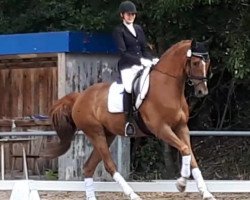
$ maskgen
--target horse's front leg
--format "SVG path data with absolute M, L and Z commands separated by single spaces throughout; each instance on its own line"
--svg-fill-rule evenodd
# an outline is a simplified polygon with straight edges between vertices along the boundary
M 177 136 L 175 132 L 172 131 L 171 127 L 166 124 L 164 124 L 157 126 L 158 128 L 158 130 L 154 131 L 157 133 L 157 137 L 160 139 L 161 139 L 168 144 L 174 147 L 180 151 L 182 156 L 182 161 L 181 176 L 182 177 L 177 180 L 177 184 L 176 185 L 179 191 L 184 192 L 186 188 L 187 180 L 190 176 L 191 172 L 190 170 L 191 158 L 191 152 L 189 146 L 185 143 Z
M 181 140 L 182 141 L 189 147 L 190 151 L 191 158 L 190 161 L 191 161 L 192 175 L 194 179 L 196 182 L 198 190 L 201 194 L 203 196 L 203 200 L 215 200 L 215 199 L 211 193 L 208 190 L 202 175 L 197 163 L 197 162 L 192 150 L 190 140 L 189 130 L 187 126 L 183 126 L 183 127 L 179 129 L 176 133 Z M 177 181 L 177 188 L 183 188 L 183 185 L 185 185 L 186 187 L 187 179 L 184 175 L 183 170 L 188 170 L 187 167 L 188 167 L 187 160 L 182 159 L 182 165 L 181 176 Z M 190 168 L 189 171 L 190 173 Z

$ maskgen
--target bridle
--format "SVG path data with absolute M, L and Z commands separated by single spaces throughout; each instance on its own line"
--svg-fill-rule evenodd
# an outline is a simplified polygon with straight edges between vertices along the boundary
M 187 60 L 185 66 L 189 68 L 187 76 L 187 82 L 192 85 L 194 85 L 192 81 L 193 80 L 200 80 L 200 82 L 199 84 L 208 80 L 208 77 L 206 76 L 196 76 L 192 74 L 191 58 L 194 57 L 198 57 L 202 59 L 205 63 L 206 64 L 209 60 L 209 53 L 207 52 L 203 53 L 197 52 L 192 52 L 190 48 L 187 52 Z M 178 77 L 174 75 L 167 73 L 169 72 L 164 72 L 156 68 L 156 65 L 150 69 L 156 71 L 164 75 L 166 75 L 173 78 L 177 79 Z
M 207 75 L 203 76 L 196 76 L 192 74 L 192 69 L 191 58 L 193 57 L 197 57 L 202 59 L 200 60 L 204 62 L 204 65 L 206 65 L 206 63 L 210 60 L 209 55 L 209 53 L 207 52 L 193 52 L 189 49 L 187 53 L 187 58 L 186 67 L 190 67 L 189 68 L 187 76 L 187 81 L 189 85 L 194 85 L 193 81 L 191 80 L 199 80 L 199 84 L 198 82 L 195 86 L 199 85 L 200 83 L 208 81 L 208 79 Z

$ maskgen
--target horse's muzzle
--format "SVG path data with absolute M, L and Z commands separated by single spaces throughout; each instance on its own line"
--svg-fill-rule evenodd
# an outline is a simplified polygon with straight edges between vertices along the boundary
M 195 96 L 199 98 L 201 98 L 207 95 L 208 93 L 208 89 L 206 88 L 195 88 Z

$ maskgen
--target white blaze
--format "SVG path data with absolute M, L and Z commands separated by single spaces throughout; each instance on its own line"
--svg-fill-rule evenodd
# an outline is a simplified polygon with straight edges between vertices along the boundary
M 206 64 L 202 59 L 203 72 L 203 77 L 206 77 Z M 207 86 L 207 81 L 204 81 L 205 86 Z

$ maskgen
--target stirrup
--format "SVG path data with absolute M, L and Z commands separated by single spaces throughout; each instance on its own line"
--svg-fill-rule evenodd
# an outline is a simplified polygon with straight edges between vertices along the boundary
M 134 127 L 133 123 L 129 122 L 127 122 L 125 126 L 125 131 L 124 129 L 125 135 L 126 136 L 134 136 L 136 134 L 135 125 Z

